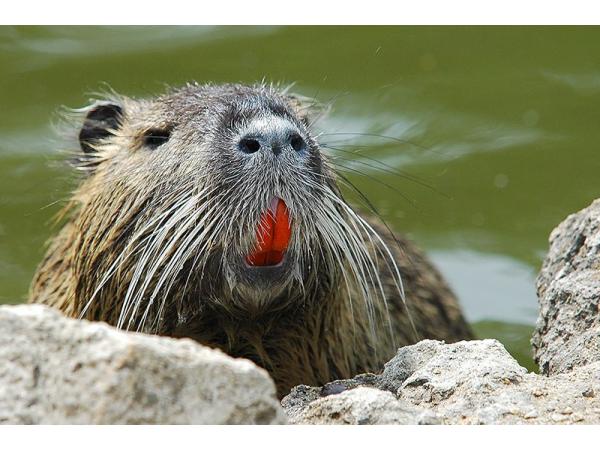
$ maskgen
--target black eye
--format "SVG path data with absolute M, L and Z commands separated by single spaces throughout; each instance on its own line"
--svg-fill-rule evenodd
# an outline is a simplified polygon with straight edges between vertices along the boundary
M 305 150 L 306 150 L 306 144 L 304 140 L 299 135 L 295 134 L 291 137 L 290 142 L 292 147 L 295 151 L 299 152 Z
M 144 134 L 143 139 L 144 146 L 148 147 L 150 149 L 155 149 L 163 144 L 167 142 L 171 135 L 171 131 L 167 129 L 150 129 Z

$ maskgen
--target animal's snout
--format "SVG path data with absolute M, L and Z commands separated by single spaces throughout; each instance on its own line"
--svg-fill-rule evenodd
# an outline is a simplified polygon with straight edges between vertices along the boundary
M 269 152 L 277 156 L 286 151 L 301 153 L 307 150 L 307 145 L 305 140 L 296 126 L 287 120 L 274 117 L 276 118 L 260 119 L 251 122 L 244 132 L 238 143 L 238 148 L 242 153 L 251 154 L 258 152 Z

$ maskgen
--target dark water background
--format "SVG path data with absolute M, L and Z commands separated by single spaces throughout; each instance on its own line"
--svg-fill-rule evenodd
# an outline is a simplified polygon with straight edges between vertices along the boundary
M 349 176 L 366 194 L 392 226 L 413 238 L 434 259 L 458 294 L 468 317 L 481 337 L 498 337 L 522 363 L 531 366 L 528 340 L 537 314 L 534 280 L 547 247 L 547 234 L 567 215 L 584 207 L 600 194 L 598 154 L 600 107 L 600 28 L 589 27 L 127 27 L 0 27 L 0 303 L 23 302 L 30 279 L 51 232 L 50 221 L 73 186 L 73 173 L 60 163 L 60 145 L 51 126 L 59 106 L 82 107 L 93 92 L 108 86 L 131 96 L 151 95 L 187 81 L 240 82 L 271 81 L 295 84 L 294 91 L 332 104 L 332 111 L 319 127 L 331 134 L 326 141 L 342 149 L 336 155 L 353 160 Z M 420 178 L 435 190 L 389 172 L 388 165 Z

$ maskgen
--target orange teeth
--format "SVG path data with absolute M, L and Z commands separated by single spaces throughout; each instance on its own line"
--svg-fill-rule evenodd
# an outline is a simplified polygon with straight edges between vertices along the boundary
M 246 262 L 251 266 L 269 266 L 276 265 L 281 262 L 288 247 L 291 237 L 291 228 L 290 224 L 289 211 L 285 203 L 281 198 L 274 197 L 268 210 L 262 213 L 257 229 L 255 249 L 250 254 L 246 256 Z

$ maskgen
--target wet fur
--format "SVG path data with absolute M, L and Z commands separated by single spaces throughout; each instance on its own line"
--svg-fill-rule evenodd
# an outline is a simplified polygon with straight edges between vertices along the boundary
M 119 121 L 109 121 L 110 129 L 76 156 L 77 167 L 86 173 L 65 211 L 66 223 L 51 243 L 32 283 L 30 301 L 55 306 L 69 316 L 104 321 L 121 328 L 178 337 L 189 337 L 237 356 L 251 359 L 271 372 L 281 396 L 296 384 L 322 384 L 333 379 L 381 369 L 397 348 L 423 337 L 456 341 L 472 336 L 454 297 L 441 276 L 412 243 L 394 237 L 371 216 L 360 217 L 346 204 L 337 185 L 337 177 L 311 133 L 310 109 L 297 99 L 268 86 L 203 86 L 192 84 L 153 99 L 137 100 L 116 96 L 106 100 L 122 109 Z M 252 247 L 260 212 L 265 210 L 274 194 L 286 200 L 293 222 L 289 269 L 267 284 L 253 278 L 236 265 Z M 310 147 L 302 159 L 290 153 L 277 159 L 241 159 L 232 147 L 247 122 L 271 114 L 294 122 Z M 171 138 L 153 150 L 143 146 L 150 130 L 167 130 Z M 99 104 L 79 111 L 86 118 Z

